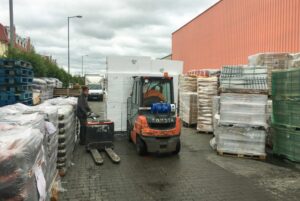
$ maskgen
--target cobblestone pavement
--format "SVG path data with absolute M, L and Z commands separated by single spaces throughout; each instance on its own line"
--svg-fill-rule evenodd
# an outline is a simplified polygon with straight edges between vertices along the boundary
M 123 136 L 116 136 L 115 147 L 115 151 L 121 156 L 121 163 L 117 165 L 112 163 L 104 153 L 104 165 L 100 166 L 96 166 L 90 156 L 83 147 L 78 146 L 74 154 L 74 166 L 70 168 L 66 175 L 62 180 L 62 186 L 67 190 L 60 195 L 60 200 L 67 201 L 98 201 L 102 200 L 117 201 L 121 200 L 128 201 L 135 201 L 148 200 L 159 201 L 172 200 L 217 201 L 252 201 L 290 200 L 288 201 L 298 200 L 300 196 L 300 174 L 298 169 L 285 163 L 272 164 L 272 163 L 244 159 L 240 159 L 217 156 L 213 150 L 209 147 L 209 141 L 212 136 L 204 134 L 197 134 L 195 130 L 185 128 L 182 132 L 182 150 L 178 156 L 170 155 L 162 156 L 150 155 L 145 157 L 141 157 L 137 155 L 133 144 L 129 143 Z

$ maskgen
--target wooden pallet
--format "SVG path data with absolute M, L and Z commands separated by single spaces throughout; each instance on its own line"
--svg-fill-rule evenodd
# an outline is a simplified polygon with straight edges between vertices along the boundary
M 182 120 L 182 125 L 187 128 L 192 128 L 196 127 L 197 124 L 196 123 L 192 124 L 187 123 L 183 121 Z
M 66 175 L 68 168 L 64 167 L 60 169 L 58 169 L 58 172 L 60 177 L 64 177 Z
M 197 130 L 198 135 L 199 134 L 201 134 L 206 135 L 204 134 L 208 135 L 212 135 L 213 133 L 213 131 L 209 131 Z
M 232 89 L 228 88 L 219 88 L 219 93 L 235 93 L 250 94 L 257 94 L 268 95 L 269 91 L 268 89 L 240 89 L 230 88 Z
M 261 160 L 266 160 L 266 155 L 258 155 L 242 154 L 232 153 L 217 151 L 218 155 L 231 157 L 240 158 L 250 159 Z

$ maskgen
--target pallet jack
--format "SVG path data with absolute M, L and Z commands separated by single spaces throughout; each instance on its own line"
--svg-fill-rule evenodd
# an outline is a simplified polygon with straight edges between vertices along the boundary
M 100 153 L 100 152 L 104 151 L 109 157 L 112 161 L 114 163 L 120 163 L 120 158 L 114 151 L 114 146 L 113 142 L 114 138 L 114 124 L 112 121 L 108 120 L 100 120 L 98 115 L 92 114 L 94 115 L 89 116 L 86 125 L 87 129 L 86 130 L 86 150 L 91 153 L 91 155 L 97 166 L 98 165 L 102 165 L 104 162 L 103 158 Z

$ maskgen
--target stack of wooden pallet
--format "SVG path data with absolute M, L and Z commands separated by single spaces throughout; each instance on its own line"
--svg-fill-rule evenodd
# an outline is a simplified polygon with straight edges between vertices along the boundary
M 16 103 L 23 103 L 28 105 L 32 105 L 32 90 L 33 72 L 31 64 L 27 62 L 19 60 L 4 59 L 0 59 L 0 106 L 3 106 Z
M 212 98 L 218 94 L 218 78 L 216 77 L 205 77 L 203 78 L 198 78 L 197 81 L 198 104 L 198 111 L 197 126 L 197 130 L 200 132 L 213 132 L 213 123 L 212 102 Z

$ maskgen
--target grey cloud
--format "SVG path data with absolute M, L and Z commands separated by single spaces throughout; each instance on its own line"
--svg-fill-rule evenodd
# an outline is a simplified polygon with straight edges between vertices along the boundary
M 105 68 L 105 57 L 108 55 L 126 55 L 149 56 L 156 58 L 161 58 L 171 52 L 171 34 L 177 29 L 210 6 L 219 0 L 203 0 L 199 1 L 191 0 L 110 0 L 91 0 L 87 1 L 77 0 L 14 0 L 15 25 L 17 29 L 17 33 L 25 37 L 30 36 L 37 52 L 50 55 L 57 59 L 58 63 L 62 68 L 67 69 L 67 16 L 82 15 L 83 19 L 71 19 L 70 28 L 71 73 L 81 73 L 81 56 L 87 54 L 90 56 L 85 59 L 85 72 L 99 72 Z M 9 25 L 8 0 L 0 0 L 0 23 Z

